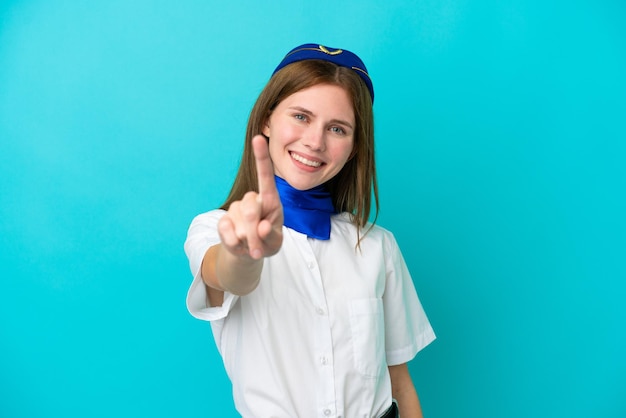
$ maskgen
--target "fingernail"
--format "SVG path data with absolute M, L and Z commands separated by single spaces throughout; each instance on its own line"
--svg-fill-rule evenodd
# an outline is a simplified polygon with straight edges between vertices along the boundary
M 262 257 L 262 253 L 261 250 L 257 249 L 252 251 L 251 255 L 253 259 L 260 259 Z

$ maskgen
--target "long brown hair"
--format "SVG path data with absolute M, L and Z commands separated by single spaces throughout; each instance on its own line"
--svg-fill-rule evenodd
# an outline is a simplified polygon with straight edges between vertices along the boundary
M 271 78 L 259 96 L 249 116 L 243 154 L 238 172 L 228 197 L 220 208 L 227 210 L 231 203 L 241 199 L 247 191 L 258 191 L 258 183 L 254 156 L 251 145 L 251 138 L 261 133 L 272 112 L 281 101 L 299 91 L 320 84 L 336 85 L 345 89 L 352 101 L 356 122 L 353 155 L 338 174 L 327 183 L 335 207 L 338 212 L 349 212 L 353 223 L 360 229 L 365 226 L 369 218 L 373 197 L 375 205 L 374 223 L 378 215 L 379 205 L 374 152 L 374 128 L 372 102 L 370 94 L 365 84 L 353 70 L 323 60 L 305 60 L 290 64 L 279 71 Z

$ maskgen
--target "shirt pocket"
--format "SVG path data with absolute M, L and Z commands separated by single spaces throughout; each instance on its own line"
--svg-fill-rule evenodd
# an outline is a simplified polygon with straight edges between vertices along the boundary
M 384 345 L 384 319 L 382 299 L 377 299 L 360 299 L 351 301 L 350 306 L 350 323 L 352 335 L 354 362 L 356 368 L 364 377 L 373 378 L 380 376 L 381 370 L 385 364 Z

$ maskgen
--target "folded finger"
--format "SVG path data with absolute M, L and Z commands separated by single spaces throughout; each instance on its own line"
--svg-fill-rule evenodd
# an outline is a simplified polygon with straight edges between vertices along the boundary
M 239 247 L 243 246 L 242 240 L 237 236 L 236 229 L 234 224 L 231 218 L 227 214 L 220 219 L 218 223 L 218 232 L 220 236 L 222 244 L 231 252 L 233 252 Z
M 262 241 L 258 234 L 258 226 L 261 221 L 262 208 L 258 198 L 258 194 L 253 192 L 247 192 L 242 200 L 239 209 L 241 221 L 236 227 L 236 233 L 241 240 L 245 240 L 251 257 L 257 259 L 262 257 Z

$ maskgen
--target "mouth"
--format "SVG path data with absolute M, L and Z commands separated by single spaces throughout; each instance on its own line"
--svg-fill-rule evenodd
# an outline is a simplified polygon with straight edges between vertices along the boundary
M 310 160 L 304 157 L 293 152 L 290 152 L 290 156 L 296 161 L 309 167 L 316 168 L 320 167 L 323 163 L 320 161 L 316 161 Z

